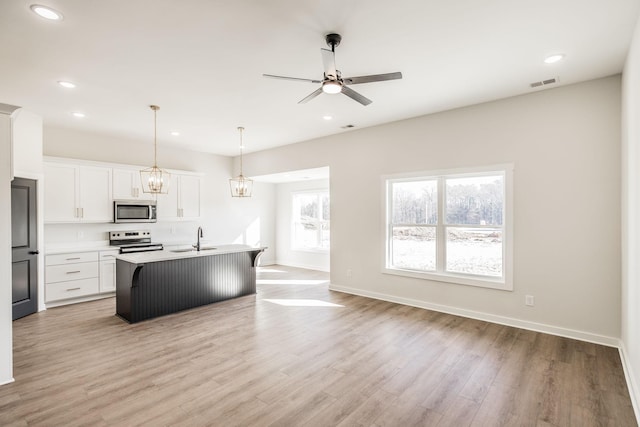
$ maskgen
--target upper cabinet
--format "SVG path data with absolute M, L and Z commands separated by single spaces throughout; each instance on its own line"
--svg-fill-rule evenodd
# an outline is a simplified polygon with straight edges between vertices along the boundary
M 172 173 L 168 194 L 161 194 L 157 196 L 158 210 L 158 219 L 167 221 L 174 220 L 195 220 L 199 219 L 201 214 L 200 198 L 201 177 L 197 175 Z
M 44 170 L 45 179 L 44 192 L 44 218 L 45 222 L 74 222 L 79 220 L 76 202 L 77 192 L 77 168 L 73 166 L 58 164 L 52 164 L 44 163 Z
M 111 193 L 112 169 L 103 167 L 90 167 L 82 166 L 78 168 L 79 180 L 79 204 L 82 221 L 97 222 L 109 222 L 113 220 L 111 197 Z
M 136 169 L 114 168 L 112 173 L 113 185 L 112 192 L 114 200 L 153 200 L 155 197 L 151 194 L 143 192 L 141 182 L 140 171 Z
M 112 220 L 111 205 L 111 169 L 106 167 L 88 166 L 82 166 L 54 163 L 45 163 L 44 167 L 45 179 L 44 204 L 44 222 L 108 222 Z
M 179 190 L 178 194 L 179 200 L 179 211 L 181 219 L 199 219 L 201 215 L 200 199 L 201 179 L 199 176 L 189 175 L 179 175 Z
M 158 220 L 179 220 L 178 199 L 178 176 L 175 174 L 171 174 L 168 191 L 166 194 L 157 194 L 157 214 Z
M 143 193 L 140 179 L 139 168 L 134 166 L 105 164 L 94 162 L 75 161 L 70 159 L 48 158 L 44 165 L 45 184 L 44 193 L 44 219 L 46 223 L 101 222 L 113 222 L 113 200 L 153 200 L 157 198 L 159 220 L 172 221 L 199 220 L 201 213 L 200 199 L 201 183 L 201 176 L 193 173 L 177 171 L 171 171 L 171 180 L 168 194 L 158 195 Z

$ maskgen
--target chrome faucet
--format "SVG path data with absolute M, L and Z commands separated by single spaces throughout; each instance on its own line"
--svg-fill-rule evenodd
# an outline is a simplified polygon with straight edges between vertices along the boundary
M 195 247 L 197 251 L 200 251 L 201 249 L 201 243 L 200 238 L 203 237 L 203 231 L 201 226 L 199 226 L 197 232 L 197 241 L 196 245 L 193 245 L 194 249 Z

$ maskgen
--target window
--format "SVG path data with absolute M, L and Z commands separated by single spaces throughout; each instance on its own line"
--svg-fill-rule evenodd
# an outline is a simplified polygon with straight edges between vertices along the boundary
M 317 192 L 305 192 L 293 193 L 293 238 L 292 247 L 295 249 L 312 250 L 328 250 L 330 241 L 330 215 L 329 192 L 325 191 Z
M 385 215 L 386 221 L 385 272 L 389 273 L 456 283 L 512 290 L 511 269 L 512 235 L 510 226 L 511 216 L 510 167 L 501 166 L 487 169 L 424 173 L 409 176 L 385 177 Z

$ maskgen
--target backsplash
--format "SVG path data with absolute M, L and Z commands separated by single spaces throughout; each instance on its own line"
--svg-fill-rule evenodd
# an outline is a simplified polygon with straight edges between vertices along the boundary
M 157 223 L 123 224 L 107 223 L 45 224 L 44 231 L 44 246 L 69 245 L 77 244 L 82 246 L 94 243 L 109 241 L 109 231 L 146 230 L 150 230 L 152 234 L 152 240 L 166 244 L 178 244 L 193 243 L 199 223 L 197 222 L 159 222 Z

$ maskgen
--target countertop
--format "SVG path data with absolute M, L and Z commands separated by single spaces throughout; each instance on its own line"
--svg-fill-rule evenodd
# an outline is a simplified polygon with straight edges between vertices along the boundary
M 97 242 L 89 242 L 80 244 L 78 243 L 71 243 L 48 245 L 45 248 L 45 254 L 48 255 L 83 252 L 93 252 L 114 250 L 119 252 L 119 247 L 113 246 L 109 246 L 109 241 L 99 241 Z
M 227 245 L 203 245 L 200 251 L 190 250 L 190 246 L 179 246 L 167 247 L 163 250 L 159 251 L 140 252 L 127 254 L 118 254 L 115 258 L 134 264 L 140 264 L 196 257 L 208 256 L 251 251 L 268 249 L 265 247 L 252 247 L 247 245 L 235 244 Z

